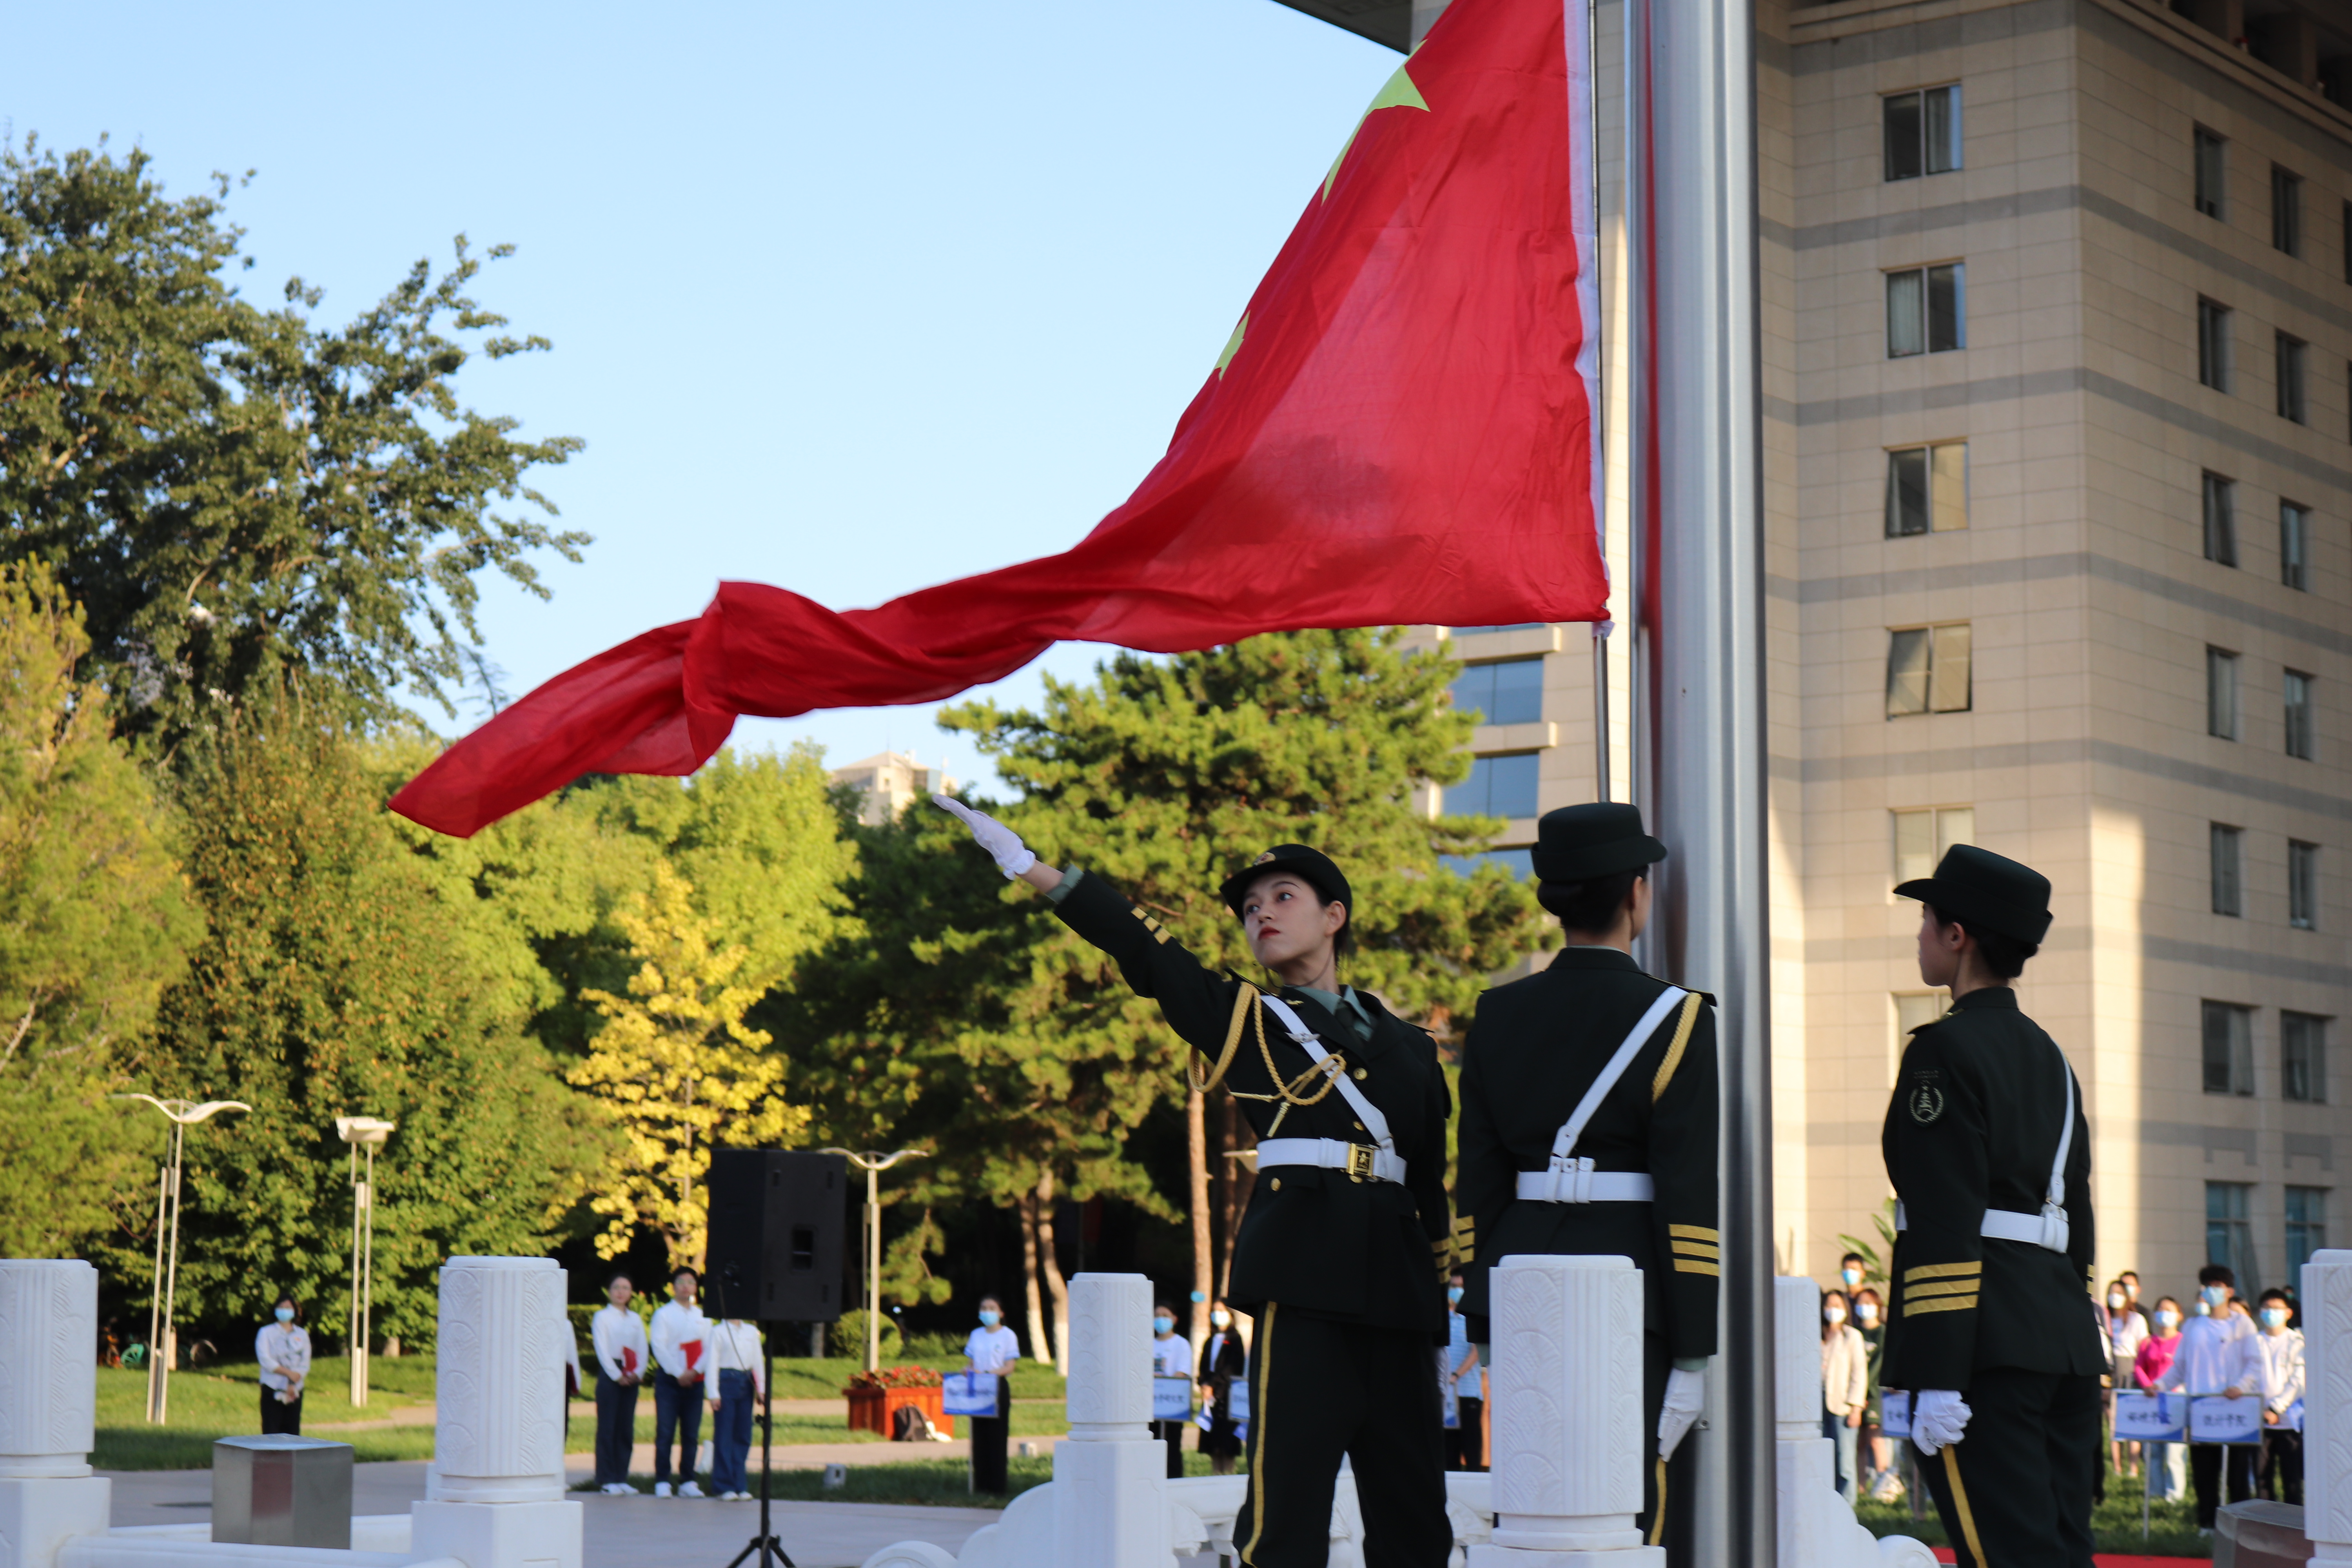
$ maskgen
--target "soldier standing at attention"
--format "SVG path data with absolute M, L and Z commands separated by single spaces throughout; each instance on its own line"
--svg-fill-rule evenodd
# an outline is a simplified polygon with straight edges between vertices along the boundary
M 1941 1521 L 1964 1568 L 2092 1568 L 2091 1471 L 2084 1459 L 2100 1442 L 2105 1352 L 2088 1296 L 2095 1249 L 2088 1125 L 2075 1078 L 2057 1044 L 2021 1011 L 2011 984 L 2050 927 L 2049 880 L 2022 865 L 1970 845 L 1952 847 L 1930 877 L 1894 889 L 1924 904 L 1916 945 L 1922 981 L 1951 991 L 1951 1012 L 1912 1032 L 1884 1125 L 1883 1154 L 1898 1202 L 1882 1383 L 1914 1392 L 1913 1441 Z
M 1515 1254 L 1627 1256 L 1643 1271 L 1644 1432 L 1655 1431 L 1638 1522 L 1645 1540 L 1686 1561 L 1690 1531 L 1668 1529 L 1668 1511 L 1687 1518 L 1689 1458 L 1669 1465 L 1702 1407 L 1705 1368 L 1715 1349 L 1719 1279 L 1717 1056 L 1711 999 L 1646 975 L 1630 955 L 1652 907 L 1646 868 L 1667 854 L 1633 805 L 1598 803 L 1546 813 L 1532 857 L 1538 902 L 1561 920 L 1567 943 L 1543 972 L 1489 991 L 1482 997 L 1463 1056 L 1456 1193 L 1466 1277 L 1464 1308 L 1483 1363 L 1494 1367 L 1489 1278 L 1492 1262 Z
M 1275 991 L 1209 969 L 1098 876 L 1043 865 L 1009 828 L 949 797 L 932 799 L 963 821 L 1004 873 L 1045 891 L 1067 926 L 1114 959 L 1136 994 L 1151 999 L 1206 1063 L 1203 1091 L 1224 1083 L 1259 1136 L 1256 1182 L 1234 1250 L 1229 1299 L 1258 1320 L 1247 1372 L 1251 1414 L 1247 1489 L 1232 1537 L 1247 1568 L 1326 1568 L 1336 1479 L 1344 1456 L 1352 1464 L 1364 1525 L 1365 1568 L 1444 1568 L 1452 1549 L 1443 1465 L 1442 1408 L 1432 1352 L 1447 1342 L 1444 1286 L 1453 1255 L 1444 1177 L 1450 1098 L 1432 1039 L 1338 977 L 1351 938 L 1352 892 L 1338 866 L 1311 847 L 1279 845 L 1224 879 L 1220 894 L 1244 927 L 1255 958 L 1281 982 Z

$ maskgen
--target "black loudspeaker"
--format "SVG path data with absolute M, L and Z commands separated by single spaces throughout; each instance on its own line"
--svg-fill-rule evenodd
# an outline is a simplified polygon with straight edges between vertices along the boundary
M 723 1149 L 713 1152 L 707 1180 L 709 1234 L 706 1268 L 701 1289 L 705 1310 L 714 1317 L 737 1317 L 762 1322 L 834 1322 L 844 1310 L 842 1284 L 847 1162 L 838 1154 Z

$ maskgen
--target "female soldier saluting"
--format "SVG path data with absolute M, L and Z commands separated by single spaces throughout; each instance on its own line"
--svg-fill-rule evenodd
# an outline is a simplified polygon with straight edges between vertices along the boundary
M 1229 1299 L 1259 1320 L 1249 1366 L 1251 1476 L 1233 1539 L 1248 1568 L 1324 1568 L 1335 1481 L 1343 1455 L 1352 1461 L 1364 1522 L 1366 1568 L 1442 1568 L 1451 1550 L 1443 1468 L 1442 1420 L 1432 1352 L 1446 1336 L 1443 1284 L 1452 1262 L 1444 1172 L 1450 1100 L 1430 1037 L 1339 982 L 1337 964 L 1349 947 L 1353 902 L 1346 878 L 1328 857 L 1304 845 L 1278 845 L 1224 879 L 1220 894 L 1244 925 L 1255 955 L 1282 984 L 1273 992 L 1210 970 L 1100 878 L 1044 866 L 1010 829 L 950 798 L 932 798 L 964 822 L 1003 872 L 1045 892 L 1065 923 L 1113 958 L 1137 994 L 1156 1000 L 1171 1026 L 1208 1061 L 1203 1089 L 1225 1083 L 1259 1135 L 1257 1180 L 1234 1248 Z

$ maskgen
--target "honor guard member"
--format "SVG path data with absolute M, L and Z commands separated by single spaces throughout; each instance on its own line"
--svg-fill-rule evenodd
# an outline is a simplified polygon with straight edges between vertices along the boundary
M 2105 1351 L 2088 1295 L 2095 1248 L 2088 1129 L 2077 1081 L 2057 1044 L 2020 1010 L 2012 982 L 2050 927 L 2049 881 L 2027 867 L 1973 846 L 1955 846 L 1932 875 L 1894 889 L 1924 904 L 1916 947 L 1922 981 L 1951 990 L 1951 1011 L 1911 1034 L 1884 1125 L 1883 1152 L 1898 1206 L 1881 1384 L 1914 1392 L 1913 1438 L 1928 1487 L 1960 1564 L 2017 1568 L 2091 1568 L 2091 1455 L 2100 1440 Z
M 1717 1223 L 1718 1079 L 1712 999 L 1646 975 L 1630 954 L 1651 910 L 1646 868 L 1666 856 L 1633 805 L 1601 803 L 1559 809 L 1543 816 L 1532 857 L 1538 902 L 1562 921 L 1567 943 L 1545 971 L 1484 994 L 1464 1051 L 1458 1135 L 1457 1249 L 1466 1258 L 1465 1309 L 1485 1363 L 1509 1350 L 1489 1341 L 1491 1264 L 1514 1254 L 1628 1256 L 1643 1272 L 1644 1434 L 1654 1432 L 1639 1526 L 1678 1562 L 1690 1551 L 1688 1530 L 1668 1529 L 1668 1511 L 1687 1518 L 1689 1457 L 1669 1465 L 1702 1405 L 1704 1371 L 1716 1348 L 1719 1256 Z
M 1453 1251 L 1444 1177 L 1450 1098 L 1431 1037 L 1339 981 L 1337 965 L 1349 944 L 1353 903 L 1347 879 L 1328 858 L 1307 846 L 1279 845 L 1227 878 L 1220 888 L 1259 962 L 1282 983 L 1274 991 L 1208 968 L 1099 876 L 1040 864 L 1012 830 L 950 798 L 932 799 L 963 820 L 1004 872 L 1045 891 L 1067 926 L 1114 959 L 1136 994 L 1157 1001 L 1168 1023 L 1200 1053 L 1203 1091 L 1223 1083 L 1240 1103 L 1258 1137 L 1256 1178 L 1233 1251 L 1229 1300 L 1258 1319 L 1247 1371 L 1250 1409 L 1248 1486 L 1232 1538 L 1247 1568 L 1325 1568 L 1336 1480 L 1343 1458 L 1351 1462 L 1363 1518 L 1366 1568 L 1444 1568 L 1453 1547 L 1444 1475 L 1442 1408 L 1432 1352 L 1447 1342 L 1445 1297 Z

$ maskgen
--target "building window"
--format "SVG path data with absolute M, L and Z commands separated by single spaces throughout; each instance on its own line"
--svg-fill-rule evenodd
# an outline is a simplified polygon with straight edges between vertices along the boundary
M 1454 680 L 1450 690 L 1455 710 L 1476 712 L 1482 724 L 1516 724 L 1541 720 L 1545 660 L 1539 657 L 1469 666 Z
M 2207 653 L 2209 715 L 2209 735 L 2233 742 L 2238 739 L 2238 655 L 2208 647 Z
M 2194 198 L 2197 211 L 2218 219 L 2223 216 L 2226 142 L 2223 138 L 2200 127 L 2194 132 Z
M 2289 922 L 2295 929 L 2315 930 L 2318 911 L 2319 845 L 2292 840 L 2288 844 Z
M 1944 854 L 1956 845 L 1974 843 L 1974 814 L 1971 806 L 1961 806 L 1892 811 L 1895 881 L 1904 882 L 1930 877 Z
M 1483 866 L 1493 865 L 1500 867 L 1515 879 L 1525 881 L 1532 879 L 1531 846 L 1496 848 L 1467 855 L 1445 855 L 1439 858 L 1442 864 L 1456 875 L 1467 879 Z
M 2283 1072 L 2282 1093 L 2286 1100 L 2312 1103 L 2326 1102 L 2326 1017 L 2284 1011 L 2281 1015 L 2281 1035 Z
M 2304 760 L 2313 760 L 2315 748 L 2315 709 L 2313 677 L 2290 669 L 2284 672 L 2283 685 L 2285 751 L 2288 755 Z
M 1964 711 L 1971 707 L 1971 627 L 1967 622 L 1939 626 L 1894 630 L 1890 636 L 1885 708 L 1889 717 L 1930 712 Z
M 2208 472 L 2202 478 L 2202 510 L 2204 559 L 2234 568 L 2239 563 L 2234 518 L 2234 483 L 2231 479 Z
M 2231 312 L 2228 308 L 2210 300 L 2201 298 L 2198 301 L 2198 332 L 2199 378 L 2202 385 L 2227 393 L 2230 369 L 2230 332 Z
M 2282 501 L 2280 510 L 2280 542 L 2282 583 L 2292 589 L 2309 591 L 2309 509 L 2295 503 Z
M 1889 451 L 1885 521 L 1888 538 L 1964 529 L 1967 525 L 1967 444 L 1957 442 L 1895 449 Z
M 2308 423 L 2305 368 L 2307 356 L 2307 344 L 2282 331 L 2275 335 L 2276 384 L 2276 410 L 2279 416 L 2299 424 Z
M 2243 884 L 2242 829 L 2213 823 L 2210 827 L 2210 900 L 2212 913 L 2238 918 L 2243 915 Z
M 2252 1184 L 2207 1182 L 2207 1261 L 2230 1268 L 2242 1290 L 2251 1292 L 2259 1289 L 2250 1216 Z
M 2251 1096 L 2253 1092 L 2252 1033 L 2252 1009 L 2247 1007 L 2208 1000 L 2202 1004 L 2203 1089 L 2208 1094 Z
M 1957 170 L 1962 167 L 1961 89 L 1958 83 L 1890 95 L 1883 99 L 1885 181 L 1892 182 Z
M 1895 1030 L 1893 1043 L 1893 1062 L 1898 1070 L 1903 1055 L 1910 1041 L 1912 1031 L 1942 1017 L 1948 1008 L 1948 994 L 1942 991 L 1891 994 L 1895 1015 Z
M 1951 263 L 1886 273 L 1888 358 L 1965 348 L 1964 264 Z
M 2302 242 L 2301 195 L 2303 183 L 2300 177 L 2274 164 L 2271 170 L 2273 242 L 2274 248 L 2290 256 L 2300 256 Z
M 1444 809 L 1453 814 L 1512 818 L 1536 816 L 1538 782 L 1538 753 L 1524 752 L 1483 756 L 1475 759 L 1468 777 L 1460 784 L 1444 788 L 1442 798 Z
M 2327 1189 L 2290 1185 L 2284 1188 L 2285 1229 L 2284 1237 L 2289 1282 L 2299 1289 L 2301 1268 L 2318 1251 L 2328 1246 L 2326 1237 L 2326 1208 Z

